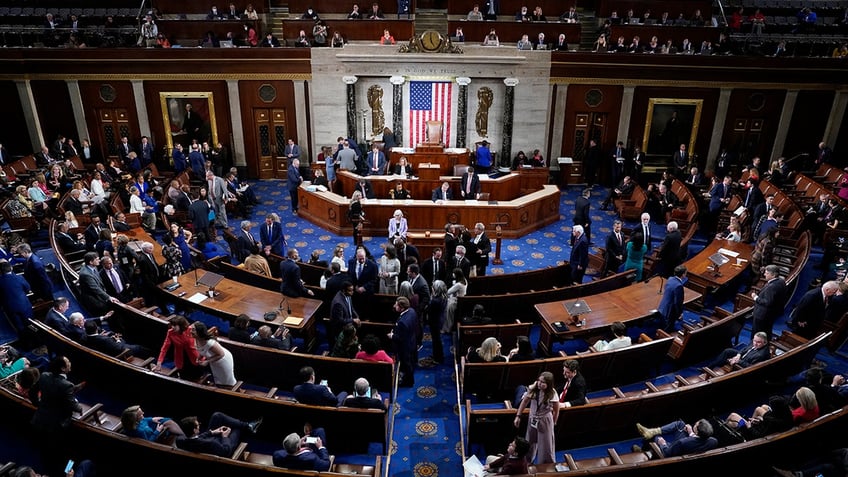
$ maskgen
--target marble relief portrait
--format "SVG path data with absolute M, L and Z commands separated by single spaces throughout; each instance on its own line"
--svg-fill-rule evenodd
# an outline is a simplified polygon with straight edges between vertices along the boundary
M 493 91 L 488 87 L 482 87 L 477 91 L 478 102 L 478 106 L 475 118 L 475 125 L 477 134 L 481 137 L 488 137 L 488 113 L 493 101 Z

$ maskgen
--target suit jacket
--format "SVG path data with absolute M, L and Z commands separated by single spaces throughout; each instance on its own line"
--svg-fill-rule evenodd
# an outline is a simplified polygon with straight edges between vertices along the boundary
M 333 275 L 327 279 L 326 288 L 327 296 L 335 297 L 337 292 L 341 289 L 341 285 L 346 281 L 350 280 L 348 273 L 344 272 L 340 272 L 340 273 Z
M 738 353 L 742 356 L 738 362 L 739 365 L 744 368 L 765 361 L 771 357 L 769 346 L 764 346 L 758 349 L 753 348 L 753 343 L 751 343 Z
M 342 289 L 338 290 L 333 296 L 331 304 L 331 313 L 328 333 L 330 342 L 335 342 L 336 338 L 343 328 L 348 323 L 352 323 L 354 318 L 359 318 L 358 314 L 353 307 L 353 297 L 351 297 L 350 306 L 348 306 L 347 298 Z
M 441 259 L 435 259 L 432 257 L 423 262 L 420 267 L 421 274 L 429 284 L 433 284 L 435 280 L 440 280 L 446 283 L 446 279 L 448 272 L 445 261 Z M 437 273 L 434 275 L 435 270 L 437 267 Z
M 86 309 L 94 313 L 104 313 L 109 310 L 110 296 L 105 290 L 104 285 L 97 270 L 92 270 L 87 265 L 83 265 L 79 272 L 79 283 L 81 295 L 81 300 Z
M 796 326 L 800 323 L 805 323 L 805 327 L 799 327 L 794 330 L 796 333 L 809 339 L 818 335 L 817 331 L 825 316 L 826 312 L 826 306 L 821 287 L 816 287 L 806 292 L 790 314 L 791 323 Z
M 184 171 L 190 166 L 183 151 L 178 149 L 174 149 L 172 155 L 174 166 L 174 172 L 178 175 Z
M 688 164 L 689 156 L 688 152 L 683 153 L 678 149 L 673 155 L 673 163 L 676 169 L 685 171 L 686 167 Z
M 226 182 L 221 178 L 216 175 L 213 180 L 213 185 L 211 190 L 207 191 L 209 196 L 212 200 L 216 207 L 223 207 L 224 203 L 224 199 L 228 194 L 226 186 Z M 206 183 L 208 184 L 208 180 Z
M 442 192 L 441 187 L 438 187 L 432 191 L 431 198 L 434 203 L 439 200 L 443 200 L 442 197 Z M 445 192 L 445 200 L 453 200 L 453 193 L 452 188 L 448 188 Z
M 573 406 L 585 405 L 588 402 L 586 398 L 587 388 L 585 378 L 579 373 L 572 378 L 564 395 L 560 391 L 560 403 L 568 402 Z
M 753 313 L 753 320 L 755 323 L 764 320 L 768 323 L 773 323 L 774 320 L 783 313 L 785 304 L 788 298 L 786 284 L 783 278 L 776 278 L 766 283 L 756 298 Z
M 330 390 L 327 386 L 307 382 L 294 386 L 294 396 L 298 402 L 305 404 L 338 407 L 338 399 Z
M 189 206 L 189 218 L 192 222 L 193 228 L 195 232 L 206 231 L 208 230 L 210 224 L 208 219 L 208 215 L 210 208 L 209 203 L 205 200 L 196 200 Z
M 299 158 L 300 154 L 300 149 L 298 145 L 294 144 L 290 145 L 286 144 L 285 149 L 285 155 L 288 160 L 290 164 L 294 158 Z M 289 158 L 290 153 L 292 157 Z
M 100 240 L 99 234 L 98 229 L 95 228 L 93 222 L 85 229 L 84 234 L 86 245 L 86 249 L 90 251 L 94 251 L 96 243 Z M 105 227 L 101 223 L 99 230 L 103 230 Z
M 764 197 L 758 186 L 753 185 L 749 190 L 745 192 L 743 199 L 743 204 L 749 211 L 753 211 L 759 204 L 764 203 Z
M 240 230 L 237 237 L 237 250 L 232 251 L 233 255 L 236 257 L 239 262 L 243 262 L 244 260 L 250 253 L 251 248 L 256 244 L 255 240 L 252 236 L 247 234 L 244 230 Z
M 140 253 L 137 261 L 137 265 L 141 273 L 140 274 L 142 281 L 145 287 L 154 287 L 158 286 L 160 275 L 159 265 L 155 262 L 155 257 L 152 261 L 145 253 Z
M 625 254 L 626 240 L 624 234 L 620 233 L 621 240 L 619 242 L 614 232 L 608 235 L 605 242 L 605 260 L 609 269 L 614 271 L 618 268 L 611 265 L 617 264 L 621 266 Z M 622 260 L 620 260 L 615 256 L 621 256 Z
M 704 181 L 703 175 L 700 173 L 693 175 L 688 175 L 686 180 L 685 183 L 691 185 L 702 185 Z
M 716 448 L 718 444 L 717 438 L 713 437 L 704 438 L 688 436 L 667 444 L 661 448 L 664 457 L 668 457 L 679 456 L 704 452 Z
M 299 265 L 294 260 L 287 259 L 280 262 L 280 269 L 282 282 L 281 287 L 281 292 L 286 296 L 295 298 L 308 295 L 307 289 L 306 289 L 301 280 L 301 273 Z
M 329 470 L 330 466 L 329 454 L 326 448 L 320 448 L 316 452 L 311 449 L 304 450 L 300 453 L 293 455 L 288 454 L 284 449 L 278 450 L 273 453 L 273 462 L 275 466 L 291 469 L 300 470 L 306 470 L 325 471 Z
M 379 399 L 373 398 L 369 396 L 357 396 L 351 395 L 343 402 L 343 406 L 364 409 L 373 409 L 386 410 L 385 404 Z
M 367 154 L 367 171 L 368 175 L 382 175 L 385 173 L 387 164 L 385 154 L 381 151 L 377 151 L 377 165 L 375 171 L 375 163 L 374 152 L 373 150 Z
M 358 190 L 361 192 L 364 199 L 371 199 L 376 198 L 371 183 L 366 180 L 363 184 L 357 183 L 356 188 Z
M 662 299 L 658 308 L 658 312 L 664 317 L 667 323 L 675 321 L 680 317 L 683 312 L 684 284 L 686 282 L 675 276 L 668 278 L 664 291 Z
M 82 242 L 77 240 L 70 235 L 66 233 L 61 232 L 57 232 L 55 236 L 61 251 L 66 254 L 86 250 L 86 245 Z
M 75 216 L 80 216 L 84 215 L 84 208 L 82 203 L 79 199 L 69 196 L 64 205 L 64 210 L 73 212 Z
M 491 251 L 491 242 L 487 235 L 484 232 L 480 237 L 479 241 L 475 244 L 471 242 L 475 246 L 476 250 L 473 250 L 474 264 L 480 266 L 488 266 L 490 261 L 489 254 Z M 482 254 L 478 253 L 482 251 Z
M 424 311 L 428 307 L 431 299 L 430 288 L 425 279 L 419 274 L 412 282 L 412 290 L 418 297 L 418 309 Z
M 110 277 L 105 268 L 101 268 L 99 272 L 100 279 L 103 285 L 104 290 L 111 296 L 118 298 L 123 301 L 131 296 L 132 294 L 129 289 L 130 283 L 124 271 L 120 267 L 116 266 L 112 268 L 117 272 L 119 282 L 122 287 L 122 291 L 118 293 Z
M 588 265 L 588 243 L 585 234 L 581 234 L 575 241 L 572 247 L 569 264 L 572 271 L 576 271 L 578 266 L 579 266 L 585 271 Z
M 48 300 L 53 300 L 53 285 L 52 281 L 47 274 L 44 264 L 40 257 L 33 253 L 24 264 L 24 277 L 31 288 L 36 297 Z
M 263 223 L 260 227 L 260 240 L 263 247 L 271 245 L 271 252 L 276 255 L 283 256 L 285 252 L 284 248 L 285 242 L 282 227 L 279 222 L 273 222 L 271 226 L 271 230 L 269 235 L 268 225 Z
M 725 203 L 720 200 L 724 198 L 730 196 L 730 192 L 726 186 L 722 183 L 718 183 L 711 189 L 710 193 L 710 197 L 709 210 L 714 213 L 719 211 L 725 207 Z
M 401 164 L 396 164 L 393 168 L 392 172 L 396 175 L 401 175 L 403 169 L 407 170 L 406 171 L 406 175 L 411 177 L 413 173 L 412 166 L 408 164 L 404 167 L 402 168 Z
M 116 356 L 123 352 L 126 347 L 126 345 L 111 336 L 103 334 L 97 334 L 95 335 L 87 335 L 85 341 L 87 347 L 111 356 Z
M 180 211 L 189 211 L 192 201 L 190 197 L 184 192 L 180 192 L 174 201 L 175 210 Z
M 418 319 L 417 314 L 414 309 L 410 308 L 400 315 L 393 330 L 392 341 L 395 350 L 399 360 L 410 362 L 416 349 L 416 332 L 418 325 Z
M 32 304 L 26 295 L 30 290 L 30 286 L 25 279 L 18 275 L 12 272 L 0 275 L 0 295 L 3 299 L 0 305 L 8 314 L 17 314 L 21 316 L 32 317 Z
M 466 257 L 462 257 L 462 259 L 458 261 L 458 256 L 455 255 L 453 261 L 449 264 L 451 267 L 451 275 L 453 270 L 453 269 L 457 268 L 461 269 L 465 277 L 468 278 L 470 273 L 471 261 Z
M 680 248 L 682 237 L 679 230 L 674 230 L 666 235 L 661 244 L 658 253 L 660 260 L 662 260 L 666 269 L 672 269 L 680 263 Z
M 145 145 L 140 145 L 138 154 L 141 160 L 142 166 L 145 166 L 153 162 L 155 155 L 153 144 L 149 142 Z
M 188 156 L 191 169 L 195 179 L 200 180 L 205 180 L 205 159 L 202 153 L 198 150 L 192 150 Z
M 48 326 L 64 335 L 68 334 L 71 325 L 67 316 L 63 316 L 51 306 L 44 319 L 44 323 Z
M 30 401 L 37 407 L 31 422 L 38 430 L 49 432 L 57 432 L 68 427 L 73 412 L 82 412 L 82 407 L 74 397 L 74 385 L 64 375 L 51 372 L 43 372 L 36 383 L 29 390 Z
M 466 197 L 466 190 L 468 187 L 468 171 L 462 175 L 460 183 L 460 188 L 461 194 L 460 194 L 463 199 L 476 199 L 476 194 L 480 193 L 481 188 L 478 175 L 474 173 L 471 178 L 470 189 L 470 196 Z
M 590 201 L 586 198 L 581 196 L 576 199 L 575 204 L 575 214 L 573 218 L 573 223 L 581 225 L 591 224 L 590 210 Z
M 239 442 L 233 439 L 233 433 L 228 437 L 224 437 L 220 434 L 212 434 L 209 430 L 194 437 L 187 437 L 183 436 L 177 437 L 175 444 L 178 448 L 193 452 L 211 454 L 223 457 L 230 457 L 237 446 Z

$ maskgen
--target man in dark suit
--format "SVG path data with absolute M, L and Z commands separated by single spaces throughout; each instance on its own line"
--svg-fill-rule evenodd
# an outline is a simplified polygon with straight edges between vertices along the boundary
M 736 364 L 744 368 L 766 360 L 770 358 L 770 353 L 767 336 L 763 331 L 755 333 L 751 343 L 739 352 L 734 348 L 728 348 L 722 351 L 714 361 L 710 363 L 709 367 L 714 368 L 726 365 L 732 366 Z
M 187 191 L 188 191 L 188 186 L 183 186 L 186 190 L 180 190 L 173 202 L 176 211 L 181 211 L 188 212 L 192 203 L 192 199 Z
M 323 428 L 314 428 L 309 436 L 317 439 L 312 443 L 307 443 L 306 436 L 302 438 L 296 433 L 289 434 L 283 441 L 283 449 L 275 451 L 272 458 L 275 466 L 290 469 L 324 472 L 330 469 L 331 462 L 329 453 L 326 447 L 326 436 Z
M 712 437 L 713 427 L 707 420 L 701 419 L 691 426 L 680 420 L 675 421 L 657 428 L 646 428 L 637 422 L 637 429 L 646 441 L 654 440 L 659 447 L 664 457 L 671 457 L 704 452 L 715 448 L 718 444 L 717 438 Z
M 565 379 L 565 384 L 559 398 L 560 405 L 567 407 L 585 405 L 587 401 L 586 397 L 587 387 L 585 379 L 579 372 L 579 362 L 576 360 L 568 360 L 563 363 L 563 376 Z
M 613 185 L 618 184 L 620 179 L 624 174 L 624 169 L 627 159 L 626 157 L 627 153 L 623 141 L 618 141 L 616 147 L 612 150 L 609 161 L 611 173 L 611 184 Z
M 583 227 L 579 225 L 574 225 L 572 233 L 572 247 L 569 261 L 569 265 L 571 274 L 571 279 L 574 284 L 581 284 L 588 264 L 588 241 L 584 233 Z
M 89 139 L 85 138 L 86 139 L 82 139 L 80 148 L 81 160 L 85 163 L 97 163 L 102 159 L 100 152 L 90 143 Z M 110 180 L 106 180 L 106 177 L 102 177 L 103 180 L 107 182 L 111 182 Z
M 33 253 L 29 244 L 24 243 L 19 245 L 16 250 L 24 259 L 24 278 L 36 297 L 45 300 L 53 300 L 53 283 L 46 271 L 45 266 L 41 258 Z
M 433 190 L 431 198 L 433 202 L 446 201 L 453 199 L 453 193 L 449 183 L 445 180 L 440 187 Z
M 452 265 L 451 266 L 451 271 L 456 268 L 460 268 L 467 279 L 470 275 L 470 272 L 472 265 L 471 261 L 466 257 L 466 249 L 464 245 L 457 245 Z M 445 283 L 449 286 L 451 286 L 453 282 L 449 283 Z
M 376 143 L 372 146 L 372 150 L 368 153 L 366 162 L 367 164 L 367 175 L 382 175 L 386 173 L 386 169 L 387 163 L 385 155 Z
M 615 220 L 613 226 L 613 230 L 607 238 L 605 244 L 605 248 L 604 252 L 605 258 L 604 268 L 601 274 L 602 277 L 607 275 L 608 272 L 616 273 L 624 261 L 626 247 L 623 234 L 621 233 L 622 223 L 620 220 Z
M 476 174 L 473 167 L 468 167 L 467 171 L 461 176 L 460 187 L 461 198 L 471 200 L 476 200 L 479 196 L 481 189 L 479 178 Z
M 364 378 L 357 378 L 354 384 L 354 388 L 355 394 L 349 395 L 343 404 L 343 406 L 364 409 L 373 409 L 386 410 L 386 406 L 379 393 L 373 390 L 373 396 L 368 380 Z
M 138 253 L 137 266 L 140 271 L 140 283 L 141 289 L 139 292 L 144 299 L 147 306 L 152 306 L 156 303 L 157 293 L 156 289 L 159 283 L 161 273 L 158 264 L 153 255 L 154 246 L 149 242 L 143 242 L 141 246 L 141 253 Z
M 819 328 L 825 316 L 827 307 L 831 299 L 839 289 L 839 281 L 828 281 L 821 286 L 812 289 L 806 292 L 791 313 L 787 324 L 792 331 L 808 339 L 812 339 L 818 335 Z
M 817 149 L 815 163 L 817 166 L 823 164 L 829 164 L 833 162 L 832 156 L 833 154 L 831 148 L 827 146 L 825 142 L 820 142 Z
M 409 282 L 412 286 L 412 290 L 418 297 L 418 306 L 416 310 L 417 315 L 423 317 L 429 305 L 431 299 L 430 286 L 420 274 L 420 267 L 416 262 L 407 266 L 407 274 Z M 419 345 L 420 343 L 420 336 L 419 338 Z
M 50 165 L 57 160 L 51 155 L 47 146 L 42 145 L 40 151 L 34 154 L 34 156 L 36 163 L 39 167 L 45 167 Z
M 341 265 L 337 262 L 331 262 L 329 266 L 331 276 L 326 281 L 326 296 L 335 297 L 336 293 L 343 288 L 342 283 L 351 281 L 348 273 L 341 273 Z
M 231 251 L 239 263 L 243 263 L 245 258 L 250 255 L 252 247 L 259 244 L 259 242 L 255 240 L 255 238 L 250 231 L 251 223 L 249 220 L 243 220 L 240 224 L 240 230 L 237 236 L 236 245 L 236 250 Z
M 69 300 L 65 297 L 57 297 L 54 301 L 53 305 L 44 317 L 44 324 L 66 336 L 71 325 L 69 316 L 65 314 L 69 308 Z
M 416 260 L 416 263 L 421 263 L 421 259 L 418 251 L 415 246 L 407 244 L 405 239 L 398 237 L 400 238 L 395 239 L 393 243 L 395 247 L 398 259 L 401 265 L 401 268 L 398 277 L 398 281 L 404 281 L 408 278 L 406 268 L 408 258 L 413 256 Z
M 254 345 L 287 351 L 291 349 L 291 340 L 288 329 L 283 326 L 278 327 L 276 331 L 272 331 L 269 325 L 263 325 L 258 328 L 256 336 L 252 337 L 250 343 Z
M 704 179 L 703 174 L 700 173 L 697 167 L 692 167 L 689 174 L 684 181 L 687 186 L 691 187 L 696 188 L 704 184 Z
M 672 221 L 667 224 L 667 233 L 662 242 L 659 248 L 658 257 L 659 259 L 658 264 L 660 268 L 658 272 L 662 277 L 669 278 L 677 266 L 681 261 L 681 244 L 682 238 L 677 222 Z
M 188 158 L 194 180 L 202 180 L 206 178 L 205 167 L 205 159 L 198 144 L 192 144 Z
M 202 232 L 207 233 L 210 227 L 209 216 L 209 212 L 211 208 L 210 203 L 206 200 L 200 200 L 199 192 L 198 194 L 194 199 L 189 208 L 189 218 L 192 222 L 192 226 L 195 234 Z
M 287 253 L 285 240 L 281 224 L 270 214 L 268 214 L 265 219 L 265 224 L 260 229 L 260 239 L 263 249 L 268 250 L 273 254 L 280 256 L 284 256 Z
M 472 262 L 476 267 L 476 272 L 477 276 L 486 276 L 486 269 L 490 263 L 489 254 L 491 251 L 491 241 L 485 233 L 485 229 L 483 224 L 479 222 L 475 224 L 475 234 L 470 243 L 475 248 L 472 254 L 473 258 Z
M 127 343 L 121 336 L 112 332 L 104 332 L 95 320 L 87 320 L 84 325 L 86 335 L 85 340 L 86 346 L 92 349 L 114 357 L 115 357 L 126 351 L 131 356 L 144 359 L 153 355 L 150 350 L 140 345 L 132 344 Z
M 635 188 L 635 184 L 629 176 L 625 176 L 617 187 L 611 189 L 609 194 L 602 204 L 601 210 L 606 210 L 613 202 L 616 199 L 629 196 Z
M 749 214 L 753 213 L 757 206 L 764 202 L 764 197 L 758 186 L 756 181 L 750 178 L 749 177 L 745 184 L 745 189 L 743 203 L 742 205 L 746 208 Z
M 435 280 L 440 280 L 446 283 L 447 271 L 446 263 L 442 258 L 442 250 L 440 247 L 436 247 L 433 252 L 431 257 L 424 261 L 420 268 L 422 276 L 423 276 L 427 283 L 432 285 Z
M 680 144 L 679 149 L 674 152 L 672 159 L 672 163 L 674 167 L 675 173 L 678 177 L 685 177 L 689 161 L 689 155 L 686 149 L 686 144 Z
M 129 142 L 127 136 L 122 136 L 120 142 L 117 146 L 117 154 L 121 161 L 120 165 L 131 170 L 132 170 L 129 166 L 131 161 L 128 155 L 132 152 L 135 152 L 133 146 Z
M 396 300 L 394 306 L 394 310 L 399 313 L 399 317 L 393 329 L 388 335 L 393 344 L 399 364 L 399 370 L 401 374 L 399 384 L 400 387 L 411 387 L 414 383 L 414 377 L 413 373 L 415 358 L 417 351 L 416 340 L 417 330 L 419 325 L 418 318 L 415 310 L 411 309 L 409 299 L 400 295 Z
M 36 407 L 31 423 L 37 432 L 49 440 L 57 443 L 61 441 L 60 437 L 65 435 L 64 431 L 70 427 L 71 416 L 75 412 L 82 412 L 82 407 L 76 400 L 74 395 L 78 388 L 66 377 L 71 370 L 71 362 L 64 356 L 59 355 L 53 358 L 50 362 L 48 371 L 41 374 L 38 380 L 29 390 L 29 399 Z
M 221 457 L 230 457 L 241 442 L 240 436 L 243 431 L 255 434 L 263 419 L 249 422 L 236 419 L 220 412 L 214 412 L 210 418 L 208 430 L 200 433 L 200 424 L 196 416 L 192 416 L 181 419 L 179 425 L 185 436 L 178 436 L 174 444 L 178 448 L 193 452 L 212 454 Z
M 664 321 L 663 328 L 666 332 L 673 333 L 675 329 L 676 323 L 681 317 L 683 313 L 684 292 L 683 288 L 686 282 L 685 276 L 687 272 L 686 266 L 678 265 L 673 270 L 673 275 L 668 279 L 664 289 L 662 299 L 658 308 L 658 312 Z
M 644 242 L 647 248 L 649 254 L 652 250 L 652 237 L 650 223 L 650 215 L 646 212 L 641 214 L 640 219 L 640 224 L 637 226 L 642 233 L 643 234 Z
M 80 299 L 85 309 L 94 314 L 104 314 L 110 311 L 111 303 L 119 303 L 119 300 L 109 295 L 106 291 L 98 269 L 100 263 L 100 259 L 96 252 L 87 252 L 84 257 L 84 265 L 80 268 L 79 275 L 79 283 L 81 295 Z
M 32 304 L 26 295 L 30 292 L 30 286 L 24 278 L 12 272 L 12 266 L 7 260 L 0 260 L 0 298 L 2 298 L 2 302 L 0 302 L 0 310 L 3 310 L 19 334 L 27 327 L 27 320 L 33 316 L 32 309 Z
M 320 406 L 327 406 L 336 407 L 341 405 L 348 394 L 343 391 L 337 395 L 333 394 L 328 385 L 324 384 L 315 384 L 316 377 L 314 369 L 309 366 L 304 366 L 300 371 L 300 375 L 304 382 L 295 386 L 293 392 L 295 398 L 299 403 Z
M 370 300 L 375 292 L 377 278 L 378 268 L 376 264 L 373 260 L 367 259 L 364 249 L 357 249 L 355 257 L 349 260 L 348 265 L 348 273 L 351 282 L 354 286 L 353 304 L 355 308 L 363 312 L 366 317 L 371 309 Z M 406 270 L 402 261 L 401 263 L 401 270 Z
M 141 166 L 145 167 L 153 162 L 155 157 L 155 150 L 153 145 L 150 141 L 148 136 L 142 136 L 138 154 L 140 159 Z
M 753 332 L 764 331 L 767 336 L 767 341 L 771 340 L 773 324 L 777 318 L 782 315 L 786 303 L 789 297 L 787 291 L 786 283 L 783 278 L 779 277 L 779 269 L 777 265 L 772 264 L 765 267 L 764 272 L 764 276 L 767 282 L 758 294 L 753 291 L 751 295 L 755 302 L 753 312 Z
M 453 260 L 459 240 L 458 240 L 455 228 L 455 224 L 448 223 L 445 225 L 444 254 L 445 263 L 450 266 L 449 275 L 453 269 Z
M 314 292 L 306 288 L 301 276 L 300 266 L 296 263 L 300 260 L 298 249 L 290 249 L 287 253 L 286 259 L 280 261 L 280 275 L 282 280 L 281 289 L 282 294 L 286 296 L 295 298 L 307 296 L 314 296 Z
M 375 195 L 371 184 L 366 178 L 361 178 L 357 184 L 356 189 L 360 191 L 363 199 L 374 199 Z
M 358 328 L 361 323 L 358 314 L 353 306 L 354 284 L 346 279 L 341 285 L 339 289 L 333 296 L 331 304 L 331 310 L 330 319 L 327 329 L 327 339 L 331 349 L 334 346 L 336 339 L 346 324 L 351 323 Z M 345 275 L 339 274 L 340 278 Z
M 100 233 L 103 228 L 101 224 L 101 218 L 97 215 L 92 215 L 90 225 L 85 229 L 84 233 L 86 248 L 89 251 L 94 251 L 96 243 L 100 240 Z
M 67 222 L 61 222 L 56 231 L 55 238 L 61 252 L 66 255 L 71 253 L 84 251 L 86 248 L 86 244 L 80 237 L 76 238 L 72 237 L 69 233 L 69 226 Z
M 115 297 L 124 304 L 134 297 L 133 295 L 130 282 L 124 271 L 119 267 L 115 267 L 112 257 L 104 256 L 101 260 L 101 269 L 99 273 L 101 281 L 105 290 L 110 296 Z
M 299 159 L 300 154 L 301 152 L 299 147 L 292 138 L 289 138 L 285 147 L 285 151 L 284 152 L 289 164 L 295 159 Z
M 710 197 L 709 208 L 708 221 L 706 229 L 708 237 L 714 232 L 717 226 L 719 216 L 722 210 L 729 204 L 731 197 L 731 182 L 732 180 L 730 176 L 725 176 L 722 182 L 713 186 L 709 193 Z
M 573 218 L 573 224 L 581 226 L 585 235 L 587 243 L 591 242 L 591 228 L 590 205 L 589 198 L 591 194 L 591 188 L 585 188 L 582 193 L 581 196 L 576 199 L 575 204 L 575 214 Z
M 765 197 L 764 202 L 760 203 L 754 210 L 751 223 L 751 231 L 752 233 L 751 238 L 755 240 L 757 236 L 755 234 L 759 229 L 765 218 L 768 217 L 770 211 L 774 209 L 774 194 L 770 194 Z

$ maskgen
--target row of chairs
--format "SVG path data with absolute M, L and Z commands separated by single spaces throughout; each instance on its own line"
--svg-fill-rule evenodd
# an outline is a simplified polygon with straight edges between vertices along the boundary
M 791 9 L 800 9 L 806 7 L 814 8 L 819 11 L 828 9 L 837 10 L 846 8 L 843 3 L 836 0 L 742 0 L 741 5 L 746 8 L 774 9 L 778 8 Z
M 75 15 L 79 17 L 99 17 L 104 18 L 108 16 L 119 17 L 135 17 L 139 11 L 135 8 L 127 7 L 118 8 L 118 7 L 103 8 L 59 7 L 54 8 L 38 7 L 0 6 L 0 16 L 31 17 L 38 17 L 43 20 L 46 14 L 50 13 L 63 19 L 67 19 L 71 15 Z

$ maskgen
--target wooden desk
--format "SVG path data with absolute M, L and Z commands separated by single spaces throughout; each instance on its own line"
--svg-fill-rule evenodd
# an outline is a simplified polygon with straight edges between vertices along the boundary
M 560 23 L 555 20 L 562 12 L 547 14 L 548 22 L 540 22 L 526 23 L 511 21 L 489 21 L 481 22 L 477 21 L 449 20 L 448 25 L 448 31 L 453 34 L 457 27 L 461 27 L 465 36 L 465 43 L 472 44 L 480 44 L 491 29 L 495 29 L 500 43 L 504 47 L 510 47 L 515 48 L 517 41 L 521 39 L 522 35 L 528 35 L 531 40 L 535 40 L 540 32 L 545 34 L 545 40 L 550 44 L 555 43 L 561 33 L 566 35 L 566 40 L 570 49 L 575 49 L 579 46 L 581 34 L 581 25 L 577 23 Z
M 654 278 L 646 282 L 639 282 L 626 287 L 599 294 L 581 297 L 592 311 L 580 316 L 586 322 L 580 327 L 571 325 L 572 318 L 565 308 L 566 301 L 561 301 L 538 304 L 534 306 L 541 319 L 541 328 L 539 345 L 544 353 L 549 353 L 553 339 L 559 341 L 585 336 L 605 333 L 613 322 L 620 321 L 625 323 L 639 320 L 653 315 L 663 297 L 658 292 L 661 284 L 659 279 Z M 684 287 L 684 303 L 690 303 L 700 298 L 702 294 Z M 555 331 L 553 323 L 561 321 L 568 324 L 568 330 L 561 332 Z
M 429 258 L 432 257 L 433 250 L 438 247 L 444 251 L 444 246 L 445 232 L 426 231 L 424 232 L 409 232 L 407 235 L 408 243 L 415 246 L 418 250 L 422 263 Z
M 195 286 L 195 273 L 191 272 L 182 275 L 177 279 L 182 286 L 171 292 L 163 288 L 173 282 L 169 280 L 160 285 L 163 292 L 169 295 L 171 299 L 181 301 L 186 307 L 199 308 L 232 321 L 240 314 L 247 314 L 256 327 L 266 325 L 277 327 L 283 324 L 284 318 L 279 313 L 274 321 L 265 321 L 263 315 L 267 312 L 277 310 L 283 297 L 280 293 L 248 286 L 238 282 L 224 278 L 215 288 L 216 295 L 205 299 L 196 304 L 189 300 L 193 295 L 206 293 L 207 286 Z M 312 349 L 317 338 L 315 313 L 321 305 L 321 300 L 303 298 L 287 298 L 288 305 L 291 309 L 290 316 L 304 318 L 299 325 L 286 325 L 290 330 L 304 338 L 308 352 Z M 203 270 L 197 270 L 197 279 L 202 278 L 207 272 Z
M 463 148 L 446 148 L 441 152 L 418 152 L 413 148 L 406 148 L 396 147 L 391 149 L 389 156 L 389 160 L 392 167 L 397 164 L 401 156 L 405 156 L 415 172 L 419 169 L 419 164 L 424 163 L 439 164 L 440 168 L 440 175 L 445 176 L 452 176 L 454 173 L 454 166 L 458 164 L 470 164 L 470 150 Z
M 445 223 L 457 223 L 471 226 L 478 221 L 484 224 L 503 222 L 503 238 L 518 238 L 559 220 L 559 202 L 561 194 L 557 186 L 547 184 L 543 189 L 510 201 L 499 201 L 495 204 L 479 201 L 450 201 L 445 204 L 434 204 L 430 199 L 405 201 L 381 200 L 362 201 L 362 206 L 368 221 L 363 230 L 363 236 L 386 237 L 388 224 L 394 210 L 400 207 L 407 216 L 409 229 L 416 231 L 443 231 Z M 338 235 L 352 236 L 352 228 L 347 218 L 349 199 L 331 192 L 310 192 L 302 185 L 299 190 L 299 216 Z
M 752 252 L 752 245 L 740 242 L 731 242 L 724 240 L 714 240 L 699 253 L 684 264 L 688 271 L 687 276 L 689 280 L 686 286 L 704 294 L 710 290 L 718 288 L 733 280 L 749 266 Z M 741 265 L 737 265 L 737 259 L 728 257 L 731 261 L 720 267 L 720 276 L 716 276 L 712 270 L 712 263 L 708 258 L 718 252 L 721 247 L 739 254 L 738 259 L 746 260 Z
M 439 188 L 443 182 L 449 182 L 455 198 L 460 197 L 460 176 L 443 176 L 430 180 L 418 177 L 404 180 L 394 175 L 363 176 L 371 184 L 376 199 L 390 199 L 389 193 L 395 186 L 398 181 L 403 182 L 405 189 L 409 190 L 414 199 L 431 200 L 433 190 Z M 492 179 L 485 175 L 480 175 L 481 192 L 490 194 L 490 200 L 507 201 L 517 199 L 523 195 L 522 190 L 528 193 L 541 189 L 546 182 L 537 181 L 539 186 L 534 189 L 522 188 L 522 182 L 531 187 L 533 177 L 513 173 Z M 342 188 L 338 192 L 347 197 L 351 196 L 362 176 L 346 171 L 339 171 L 336 176 Z M 405 201 L 397 201 L 399 205 Z

